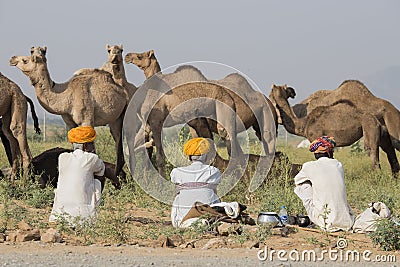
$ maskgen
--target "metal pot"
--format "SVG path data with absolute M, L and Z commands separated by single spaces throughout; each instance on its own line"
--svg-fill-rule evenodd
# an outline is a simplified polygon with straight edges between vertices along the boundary
M 271 228 L 277 226 L 281 226 L 283 225 L 278 214 L 275 212 L 261 212 L 258 214 L 257 223 L 260 224 L 266 224 L 270 225 Z
M 311 222 L 308 216 L 302 215 L 297 215 L 297 224 L 301 227 L 306 227 L 310 225 L 311 223 Z

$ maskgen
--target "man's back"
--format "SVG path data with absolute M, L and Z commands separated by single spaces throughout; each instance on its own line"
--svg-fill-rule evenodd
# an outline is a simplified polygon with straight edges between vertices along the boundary
M 327 226 L 332 225 L 332 230 L 337 227 L 344 229 L 349 229 L 352 225 L 353 219 L 351 215 L 352 213 L 347 201 L 347 197 L 342 164 L 338 160 L 326 157 L 321 157 L 318 160 L 304 163 L 302 168 L 295 178 L 295 184 L 298 185 L 307 181 L 311 182 L 312 190 L 312 202 L 313 207 L 312 211 L 307 211 L 312 220 L 320 226 L 324 226 L 323 215 L 328 212 Z M 324 205 L 328 205 L 325 211 L 324 209 Z

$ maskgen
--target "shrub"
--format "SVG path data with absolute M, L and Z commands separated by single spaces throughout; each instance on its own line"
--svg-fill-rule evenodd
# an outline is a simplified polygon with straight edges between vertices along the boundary
M 370 236 L 372 241 L 374 245 L 379 245 L 382 250 L 389 251 L 399 250 L 400 248 L 400 227 L 391 220 L 387 219 L 381 219 L 376 222 L 376 227 L 377 227 L 376 231 L 371 233 Z

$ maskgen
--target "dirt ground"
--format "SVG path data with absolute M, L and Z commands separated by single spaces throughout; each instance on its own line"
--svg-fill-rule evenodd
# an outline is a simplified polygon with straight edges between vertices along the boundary
M 309 229 L 293 227 L 285 237 L 281 235 L 281 229 L 274 228 L 271 235 L 263 242 L 259 242 L 255 239 L 238 242 L 238 236 L 229 235 L 223 236 L 212 234 L 207 234 L 195 239 L 183 239 L 178 236 L 165 234 L 157 239 L 151 238 L 139 238 L 130 240 L 127 244 L 104 242 L 83 246 L 71 236 L 65 235 L 62 243 L 48 244 L 39 241 L 21 242 L 23 243 L 9 242 L 0 243 L 0 266 L 108 266 L 113 265 L 122 266 L 282 266 L 353 266 L 375 265 L 380 266 L 396 266 L 396 260 L 400 260 L 400 251 L 385 252 L 373 246 L 369 237 L 363 234 L 337 233 L 328 236 L 314 229 Z M 131 231 L 144 232 L 149 225 L 154 224 L 160 228 L 170 229 L 168 214 L 157 214 L 154 210 L 136 208 L 131 217 Z M 256 226 L 245 226 L 247 232 L 256 231 Z

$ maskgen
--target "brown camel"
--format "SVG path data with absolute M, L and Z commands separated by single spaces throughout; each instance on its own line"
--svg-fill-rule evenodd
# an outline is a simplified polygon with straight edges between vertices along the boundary
M 266 150 L 267 153 L 272 153 L 272 147 L 271 143 L 275 134 L 270 132 L 272 119 L 276 124 L 276 116 L 275 109 L 271 102 L 262 94 L 254 90 L 245 78 L 241 75 L 237 73 L 233 73 L 220 80 L 210 81 L 214 83 L 219 84 L 226 88 L 229 88 L 228 92 L 234 100 L 237 113 L 244 127 L 240 127 L 241 123 L 239 121 L 236 123 L 238 132 L 242 132 L 251 127 L 253 127 L 259 140 L 264 143 L 264 147 L 269 146 Z M 153 50 L 141 53 L 128 53 L 125 57 L 125 62 L 134 64 L 144 71 L 145 76 L 148 79 L 161 71 L 160 66 L 154 54 Z M 197 119 L 191 122 L 196 132 L 191 131 L 192 135 L 212 138 L 211 132 L 218 133 L 217 125 L 216 121 L 208 118 L 206 121 Z M 230 146 L 228 141 L 227 143 L 228 153 L 230 153 Z M 264 142 L 262 135 L 266 136 L 268 141 Z M 209 131 L 204 131 L 204 128 L 209 129 Z M 260 129 L 259 121 L 262 124 Z M 268 112 L 271 110 L 272 114 Z
M 52 185 L 53 187 L 57 187 L 58 178 L 59 174 L 58 169 L 58 158 L 61 153 L 71 152 L 74 150 L 57 147 L 50 149 L 45 151 L 40 154 L 32 159 L 31 166 L 33 174 L 40 176 L 39 182 L 42 189 L 48 185 Z M 100 180 L 103 189 L 106 178 L 110 179 L 115 188 L 120 189 L 120 184 L 119 179 L 114 175 L 115 165 L 108 162 L 104 162 L 105 166 L 105 172 L 103 176 L 95 176 L 96 179 Z M 121 173 L 121 178 L 126 179 L 126 174 L 123 170 Z
M 363 113 L 368 113 L 376 117 L 381 124 L 385 126 L 390 136 L 393 146 L 400 152 L 400 112 L 388 101 L 377 97 L 372 94 L 364 84 L 356 80 L 345 80 L 336 90 L 324 90 L 318 91 L 310 96 L 299 104 L 294 106 L 293 108 L 296 114 L 301 117 L 309 113 L 318 106 L 328 106 L 341 100 L 347 100 L 352 102 L 357 110 Z
M 10 144 L 12 165 L 11 181 L 13 182 L 17 174 L 19 165 L 19 159 L 22 158 L 23 174 L 23 179 L 26 181 L 32 156 L 28 144 L 26 134 L 27 104 L 27 100 L 18 85 L 0 73 L 0 88 L 2 92 L 0 95 L 0 114 L 2 117 L 2 131 Z
M 283 124 L 287 131 L 293 134 L 306 137 L 310 142 L 320 136 L 327 135 L 334 136 L 337 146 L 350 146 L 364 135 L 364 142 L 365 148 L 370 154 L 373 168 L 379 165 L 379 145 L 387 154 L 393 173 L 397 173 L 399 168 L 395 152 L 385 127 L 380 124 L 376 117 L 370 114 L 360 112 L 351 101 L 345 100 L 341 100 L 329 106 L 320 106 L 311 111 L 306 117 L 298 118 L 289 104 L 287 99 L 289 95 L 286 85 L 282 86 L 272 85 L 271 90 L 270 97 L 277 107 L 281 115 Z
M 127 99 L 123 88 L 114 82 L 111 74 L 105 71 L 97 70 L 88 75 L 80 75 L 74 76 L 67 82 L 60 84 L 55 83 L 51 78 L 47 67 L 46 52 L 46 47 L 38 47 L 31 50 L 31 56 L 15 56 L 10 59 L 10 65 L 18 67 L 23 73 L 29 77 L 34 88 L 40 104 L 50 113 L 61 115 L 68 129 L 82 125 L 101 126 L 108 124 L 112 135 L 116 143 L 117 159 L 116 173 L 119 174 L 123 166 L 124 162 L 122 150 L 122 125 L 125 109 L 127 105 Z
M 2 127 L 3 123 L 2 122 L 2 118 L 0 118 L 0 138 L 4 148 L 8 161 L 11 167 L 13 165 L 13 161 L 11 151 L 11 146 L 9 141 L 2 131 Z M 32 118 L 33 119 L 34 127 L 36 133 L 39 134 L 41 133 L 41 128 L 40 130 L 38 118 L 36 114 L 35 108 L 33 102 L 29 97 L 25 96 L 27 102 L 30 106 Z
M 108 60 L 100 69 L 111 73 L 115 82 L 125 89 L 126 94 L 128 102 L 136 91 L 137 87 L 127 81 L 127 80 L 123 63 L 123 55 L 122 57 L 123 48 L 122 44 L 120 45 L 115 45 L 111 46 L 107 44 L 106 49 L 108 53 Z M 82 69 L 75 72 L 74 75 L 79 75 L 84 74 L 89 75 L 97 69 Z
M 153 94 L 151 88 L 146 94 L 142 105 L 135 106 L 140 110 L 134 111 L 135 107 L 130 105 L 128 109 L 129 114 L 139 112 L 142 121 L 147 121 L 152 130 L 157 152 L 156 157 L 157 165 L 161 174 L 164 175 L 165 159 L 161 139 L 161 135 L 163 127 L 169 127 L 179 124 L 186 123 L 198 117 L 207 117 L 215 119 L 218 123 L 217 128 L 221 136 L 223 131 L 227 139 L 231 141 L 232 147 L 232 156 L 235 157 L 239 150 L 239 145 L 237 141 L 236 134 L 235 105 L 231 96 L 227 93 L 226 88 L 216 84 L 205 82 L 193 82 L 180 85 L 173 88 L 166 94 L 161 94 L 158 91 Z M 130 125 L 140 125 L 137 116 L 130 116 L 130 121 L 124 121 Z M 135 140 L 136 136 L 136 129 L 130 129 L 128 140 Z M 136 161 L 135 156 L 131 157 L 131 167 L 135 167 Z M 130 155 L 134 155 L 133 146 L 130 146 Z

